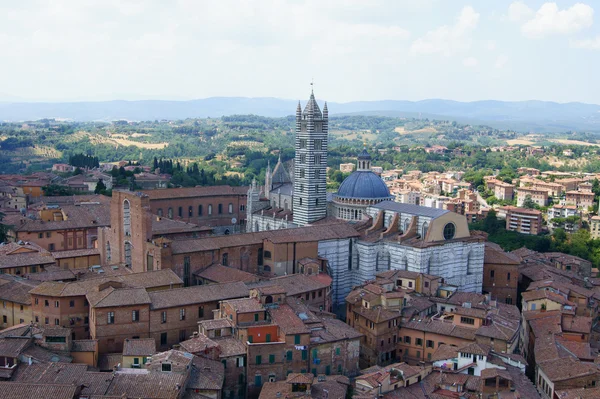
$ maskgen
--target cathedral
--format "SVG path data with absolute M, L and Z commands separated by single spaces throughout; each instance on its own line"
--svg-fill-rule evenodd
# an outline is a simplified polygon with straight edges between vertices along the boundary
M 275 169 L 268 168 L 264 187 L 259 187 L 254 180 L 248 192 L 247 203 L 247 232 L 295 228 L 314 224 L 349 223 L 360 233 L 360 237 L 349 239 L 324 241 L 319 243 L 319 255 L 327 259 L 334 283 L 334 303 L 342 303 L 352 287 L 373 278 L 377 272 L 388 270 L 405 270 L 442 276 L 445 283 L 463 291 L 481 292 L 482 282 L 485 237 L 469 232 L 466 217 L 449 211 L 395 202 L 383 180 L 371 170 L 371 157 L 365 147 L 357 158 L 357 169 L 343 181 L 336 193 L 326 193 L 327 146 L 328 142 L 328 110 L 326 102 L 321 110 L 312 92 L 304 110 L 299 102 L 296 111 L 294 171 L 289 172 L 279 158 Z

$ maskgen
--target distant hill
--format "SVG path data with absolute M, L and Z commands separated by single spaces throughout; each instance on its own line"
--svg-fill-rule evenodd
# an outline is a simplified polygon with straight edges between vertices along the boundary
M 561 103 L 538 101 L 506 102 L 492 101 L 462 102 L 447 100 L 432 99 L 415 102 L 389 100 L 379 101 L 363 101 L 344 103 L 328 103 L 331 115 L 340 114 L 355 114 L 446 119 L 475 124 L 486 124 L 496 128 L 539 132 L 577 130 L 600 131 L 600 105 L 577 103 Z M 273 98 L 214 97 L 205 99 L 182 101 L 147 100 L 143 101 L 65 102 L 60 103 L 42 102 L 0 102 L 0 120 L 13 121 L 35 120 L 45 118 L 61 118 L 81 121 L 144 120 L 178 119 L 208 117 L 217 117 L 236 114 L 253 114 L 271 117 L 281 117 L 293 114 L 297 101 Z

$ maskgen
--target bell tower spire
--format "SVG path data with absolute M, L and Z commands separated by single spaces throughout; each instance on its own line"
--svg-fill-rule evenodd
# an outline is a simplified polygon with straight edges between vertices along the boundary
M 303 112 L 299 104 L 296 111 L 296 136 L 294 170 L 294 189 L 293 202 L 294 222 L 301 226 L 309 224 L 326 217 L 327 211 L 326 188 L 327 148 L 328 138 L 328 111 L 326 103 L 322 112 L 314 96 L 313 83 L 311 81 L 311 94 Z

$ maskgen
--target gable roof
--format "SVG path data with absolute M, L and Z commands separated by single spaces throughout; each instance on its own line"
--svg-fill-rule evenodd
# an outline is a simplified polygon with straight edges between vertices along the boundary
M 392 201 L 383 201 L 375 205 L 371 205 L 371 207 L 379 209 L 384 210 L 405 214 L 428 217 L 434 219 L 439 217 L 451 211 L 441 209 L 409 204 L 400 203 Z

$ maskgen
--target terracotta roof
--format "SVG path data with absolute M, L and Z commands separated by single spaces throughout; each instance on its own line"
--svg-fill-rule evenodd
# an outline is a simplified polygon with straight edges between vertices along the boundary
M 465 316 L 480 318 L 485 318 L 487 314 L 487 312 L 485 309 L 473 308 L 464 307 L 460 306 L 462 307 L 456 307 L 455 311 L 450 312 L 458 315 Z
M 61 362 L 68 363 L 72 362 L 72 358 L 61 353 L 51 351 L 36 345 L 30 345 L 23 353 L 25 356 L 30 357 L 35 361 L 42 362 Z
M 127 286 L 134 287 L 151 288 L 167 286 L 174 284 L 182 284 L 182 280 L 170 269 L 163 269 L 155 271 L 138 273 L 107 277 L 100 277 L 64 283 L 58 282 L 45 282 L 30 291 L 31 294 L 49 296 L 60 296 L 64 297 L 73 296 L 83 296 L 100 285 L 111 281 L 120 282 Z
M 125 339 L 123 345 L 123 356 L 150 356 L 156 353 L 156 342 L 154 338 L 142 338 L 138 339 Z
M 72 269 L 62 269 L 55 265 L 51 265 L 46 267 L 44 271 L 36 273 L 29 273 L 25 275 L 28 280 L 34 280 L 38 282 L 51 281 L 68 281 L 75 280 L 76 276 Z
M 560 358 L 547 361 L 541 363 L 537 363 L 538 366 L 551 381 L 555 383 L 557 382 L 594 374 L 598 375 L 599 373 L 598 369 L 595 364 L 582 362 L 577 359 L 572 357 Z
M 375 323 L 379 323 L 401 317 L 401 313 L 397 311 L 391 311 L 381 306 L 375 306 L 377 307 L 367 309 L 362 307 L 356 308 L 352 310 L 359 314 L 363 317 Z
M 25 223 L 14 226 L 17 232 L 37 232 L 73 229 L 93 228 L 110 226 L 110 204 L 106 203 L 95 204 L 93 203 L 81 203 L 74 205 L 62 205 L 60 209 L 65 216 L 66 214 L 66 220 L 58 221 L 43 221 L 38 219 L 34 220 L 25 218 Z
M 194 356 L 192 366 L 192 371 L 189 379 L 187 383 L 187 389 L 196 390 L 196 389 L 200 390 L 219 391 L 222 389 L 225 377 L 225 371 L 223 363 L 202 357 Z
M 496 264 L 519 265 L 522 261 L 520 257 L 516 254 L 511 252 L 505 252 L 498 244 L 487 241 L 485 244 L 485 248 L 484 263 Z
M 218 344 L 209 338 L 202 334 L 199 334 L 198 336 L 190 338 L 190 339 L 180 342 L 181 349 L 193 354 L 197 354 L 205 351 L 209 349 L 218 348 L 219 346 Z
M 197 276 L 216 283 L 237 282 L 239 281 L 244 282 L 251 282 L 258 281 L 259 277 L 253 274 L 232 267 L 228 267 L 218 264 L 210 266 L 203 270 L 193 273 Z
M 280 305 L 276 308 L 270 308 L 268 311 L 274 324 L 277 324 L 286 335 L 301 334 L 305 334 L 310 332 L 303 322 L 290 306 L 286 305 Z
M 527 302 L 532 301 L 543 299 L 547 299 L 560 304 L 565 305 L 571 306 L 575 306 L 575 304 L 564 297 L 563 295 L 557 294 L 549 290 L 541 289 L 537 290 L 534 290 L 523 292 L 522 295 L 523 300 Z
M 152 234 L 156 236 L 180 233 L 188 233 L 208 231 L 212 231 L 213 227 L 203 226 L 199 226 L 195 224 L 185 222 L 180 220 L 176 220 L 158 216 L 156 215 L 152 215 Z
M 78 387 L 71 385 L 45 384 L 34 384 L 10 382 L 1 381 L 0 384 L 0 396 L 4 399 L 40 398 L 65 399 L 73 399 L 78 391 Z
M 593 321 L 592 317 L 582 316 L 577 316 L 567 317 L 566 315 L 562 317 L 562 322 L 561 324 L 563 331 L 568 332 L 582 333 L 587 334 L 591 333 Z
M 235 299 L 227 300 L 226 304 L 230 306 L 235 312 L 240 313 L 247 313 L 264 311 L 265 309 L 263 305 L 262 305 L 257 298 L 243 298 L 241 299 Z
M 489 356 L 490 351 L 491 347 L 487 345 L 476 343 L 471 343 L 466 345 L 459 348 L 458 351 L 464 353 L 474 354 L 484 356 Z
M 226 196 L 230 195 L 237 196 L 241 195 L 243 196 L 247 195 L 249 187 L 241 187 L 225 185 L 219 185 L 217 186 L 203 186 L 184 188 L 158 189 L 146 190 L 141 190 L 141 192 L 149 197 L 151 201 L 156 200 L 178 198 L 201 197 Z
M 186 375 L 177 373 L 147 372 L 149 373 L 121 373 L 119 372 L 114 375 L 113 380 L 103 397 L 108 396 L 118 397 L 164 399 L 174 399 L 179 398 L 181 387 L 178 391 L 177 386 L 183 387 L 186 379 Z
M 332 281 L 331 277 L 326 274 L 321 273 L 315 275 L 293 274 L 285 276 L 276 277 L 269 280 L 252 283 L 247 284 L 249 288 L 261 288 L 276 285 L 284 288 L 287 295 L 289 296 L 293 296 L 330 287 Z
M 579 388 L 562 390 L 558 390 L 553 393 L 559 398 L 557 399 L 595 399 L 600 398 L 600 387 L 588 387 L 586 388 Z
M 237 298 L 248 297 L 248 289 L 244 283 L 240 282 L 235 283 L 213 284 L 174 289 L 149 292 L 149 296 L 151 301 L 151 309 L 157 309 L 212 302 Z
M 221 349 L 220 358 L 224 358 L 232 356 L 238 356 L 246 354 L 246 346 L 240 341 L 235 338 L 231 337 L 224 337 L 213 340 L 218 344 Z
M 46 265 L 55 263 L 54 259 L 48 251 L 37 245 L 32 243 L 21 244 L 15 243 L 9 243 L 7 244 L 0 244 L 0 268 L 6 268 L 26 266 Z
M 482 379 L 486 379 L 500 377 L 506 380 L 512 381 L 512 377 L 509 373 L 508 371 L 497 368 L 488 368 L 481 371 L 481 377 Z
M 276 230 L 221 236 L 204 237 L 195 239 L 183 240 L 174 240 L 171 246 L 173 254 L 178 254 L 212 250 L 224 248 L 242 246 L 247 245 L 260 244 L 267 239 L 274 243 L 301 242 L 312 242 L 344 238 L 357 237 L 360 235 L 352 226 L 345 223 L 337 223 L 333 224 L 310 226 L 297 228 Z
M 75 257 L 89 256 L 100 255 L 100 252 L 98 248 L 91 248 L 89 249 L 78 249 L 72 250 L 58 251 L 52 252 L 52 256 L 56 259 L 61 259 Z
M 91 339 L 85 339 L 81 340 L 74 340 L 72 341 L 72 345 L 71 352 L 92 352 L 96 350 L 97 346 L 97 340 Z
M 416 321 L 410 321 L 402 324 L 401 329 L 405 328 L 420 331 L 432 332 L 437 334 L 444 335 L 471 340 L 475 340 L 476 330 L 472 328 L 468 328 L 457 326 L 452 323 L 431 319 L 427 319 L 420 322 Z
M 314 378 L 313 374 L 303 373 L 292 373 L 287 376 L 286 382 L 289 384 L 312 384 Z
M 97 308 L 139 305 L 150 304 L 151 302 L 149 295 L 145 288 L 119 288 L 109 287 L 100 291 L 95 291 L 89 292 L 86 296 L 90 306 Z
M 207 330 L 219 329 L 226 328 L 230 328 L 234 327 L 233 323 L 228 319 L 224 318 L 220 319 L 216 319 L 204 320 L 198 322 L 199 327 L 202 327 Z
M 431 360 L 433 362 L 442 360 L 453 359 L 458 357 L 458 348 L 455 346 L 445 344 L 441 344 L 436 350 L 433 354 Z
M 84 364 L 76 364 L 49 362 L 47 363 L 34 363 L 30 365 L 27 365 L 14 376 L 13 380 L 17 382 L 30 383 L 59 384 L 66 384 L 77 385 L 89 367 Z
M 19 357 L 24 350 L 28 347 L 31 342 L 31 338 L 27 337 L 7 337 L 3 338 L 0 338 L 0 356 L 15 358 Z
M 32 305 L 31 297 L 29 293 L 30 290 L 40 284 L 39 282 L 35 281 L 19 279 L 16 278 L 9 281 L 2 279 L 0 281 L 5 283 L 0 285 L 0 300 L 26 305 Z

